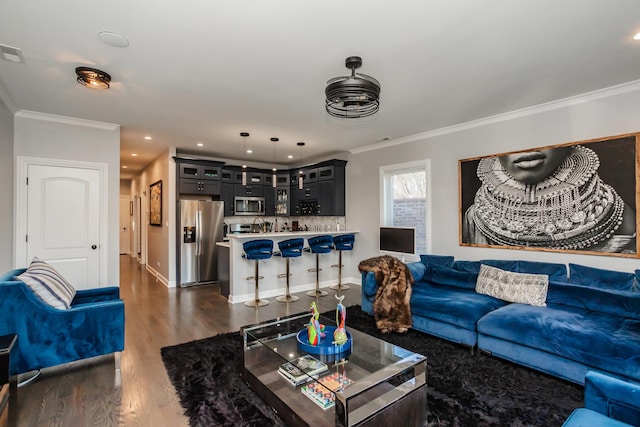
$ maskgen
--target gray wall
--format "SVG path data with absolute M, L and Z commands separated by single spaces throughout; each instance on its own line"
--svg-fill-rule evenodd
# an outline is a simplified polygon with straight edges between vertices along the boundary
M 454 255 L 458 259 L 476 260 L 490 258 L 515 259 L 555 262 L 570 262 L 617 270 L 631 271 L 640 267 L 640 260 L 618 257 L 467 247 L 459 246 L 458 208 L 458 160 L 473 157 L 628 133 L 640 132 L 640 84 L 619 90 L 612 90 L 607 93 L 591 94 L 573 100 L 528 110 L 424 135 L 415 141 L 368 151 L 354 150 L 347 166 L 347 229 L 357 229 L 361 232 L 357 237 L 352 265 L 348 266 L 349 276 L 357 275 L 357 261 L 377 255 L 380 204 L 379 171 L 380 166 L 431 159 L 431 192 L 432 198 L 431 249 L 434 254 Z
M 3 201 L 0 205 L 0 272 L 5 272 L 11 269 L 13 265 L 13 231 L 14 227 L 13 214 L 14 195 L 13 176 L 14 171 L 13 156 L 13 146 L 14 130 L 13 115 L 0 98 L 0 193 Z

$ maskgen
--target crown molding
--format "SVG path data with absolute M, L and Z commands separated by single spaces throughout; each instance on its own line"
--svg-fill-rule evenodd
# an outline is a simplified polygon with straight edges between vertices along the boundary
M 18 111 L 19 110 L 15 104 L 13 100 L 8 93 L 5 88 L 2 81 L 0 79 L 0 101 L 2 101 L 14 116 Z
M 629 82 L 586 93 L 541 104 L 534 106 L 495 115 L 480 119 L 441 128 L 425 132 L 378 143 L 364 147 L 358 147 L 348 151 L 352 154 L 356 154 L 390 147 L 403 144 L 432 138 L 480 127 L 505 121 L 538 114 L 588 102 L 640 90 L 640 80 L 635 80 Z
M 31 119 L 47 121 L 78 126 L 80 126 L 109 131 L 115 131 L 119 130 L 120 126 L 119 124 L 115 124 L 82 119 L 70 117 L 37 112 L 26 110 L 21 110 L 14 114 L 17 117 L 27 118 Z

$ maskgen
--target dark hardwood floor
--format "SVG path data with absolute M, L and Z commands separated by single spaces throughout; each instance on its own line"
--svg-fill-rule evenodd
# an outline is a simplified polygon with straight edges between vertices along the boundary
M 229 304 L 219 293 L 216 285 L 199 286 L 181 289 L 168 289 L 131 258 L 123 254 L 120 258 L 120 277 L 121 295 L 125 302 L 126 322 L 126 344 L 121 359 L 121 376 L 115 374 L 113 356 L 106 356 L 46 370 L 36 381 L 18 390 L 16 403 L 11 412 L 9 426 L 188 426 L 159 354 L 160 348 L 237 330 L 242 326 L 283 315 L 306 311 L 313 299 L 303 293 L 297 294 L 301 299 L 295 303 L 283 304 L 272 299 L 269 305 L 256 309 L 239 304 Z M 351 285 L 351 289 L 344 291 L 344 305 L 360 304 L 360 285 Z M 321 311 L 335 309 L 336 299 L 330 296 L 317 299 Z M 325 270 L 324 274 L 331 274 L 337 278 L 337 272 Z

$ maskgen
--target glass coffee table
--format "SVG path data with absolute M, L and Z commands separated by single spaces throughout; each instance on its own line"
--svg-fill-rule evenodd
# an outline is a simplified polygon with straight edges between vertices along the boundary
M 426 421 L 427 398 L 426 391 L 426 357 L 412 352 L 350 328 L 347 317 L 347 330 L 351 337 L 351 349 L 342 353 L 320 355 L 311 353 L 312 357 L 322 362 L 315 366 L 327 369 L 316 374 L 312 369 L 309 375 L 303 373 L 296 378 L 303 384 L 296 386 L 279 371 L 281 366 L 309 354 L 304 349 L 309 347 L 298 342 L 298 333 L 306 328 L 311 315 L 307 312 L 241 328 L 244 345 L 243 357 L 244 377 L 254 391 L 270 405 L 289 426 L 381 426 L 398 425 L 398 421 L 404 426 L 423 426 Z M 320 324 L 335 325 L 335 319 L 320 316 Z M 332 339 L 328 333 L 326 339 Z

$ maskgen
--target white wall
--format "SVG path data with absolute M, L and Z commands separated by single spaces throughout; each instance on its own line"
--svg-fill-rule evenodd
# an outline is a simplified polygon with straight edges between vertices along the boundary
M 23 111 L 16 114 L 14 124 L 14 159 L 21 156 L 91 162 L 107 164 L 107 220 L 108 224 L 107 241 L 107 285 L 119 285 L 119 199 L 120 183 L 119 174 L 120 126 Z
M 147 269 L 153 273 L 159 281 L 168 287 L 176 287 L 176 248 L 175 227 L 176 209 L 175 186 L 175 161 L 171 158 L 176 155 L 173 147 L 165 151 L 145 167 L 143 171 L 131 180 L 130 193 L 131 198 L 137 195 L 143 200 L 142 213 L 143 243 L 146 239 L 147 244 L 146 253 L 143 248 L 143 263 L 147 263 Z M 162 227 L 149 226 L 149 186 L 162 179 Z
M 0 272 L 4 273 L 12 268 L 13 264 L 13 230 L 14 226 L 13 215 L 14 188 L 13 181 L 13 143 L 14 133 L 13 114 L 0 98 L 0 192 L 3 202 L 0 206 Z
M 634 83 L 607 91 L 603 91 L 521 112 L 426 134 L 414 141 L 370 151 L 354 150 L 347 165 L 347 229 L 360 229 L 355 248 L 354 265 L 348 266 L 349 276 L 356 271 L 357 261 L 377 255 L 377 241 L 380 212 L 379 166 L 415 161 L 421 159 L 431 159 L 432 221 L 431 249 L 434 254 L 454 255 L 458 259 L 476 260 L 483 259 L 524 259 L 536 261 L 579 263 L 601 268 L 628 271 L 640 268 L 640 260 L 618 257 L 467 247 L 459 246 L 458 211 L 458 160 L 473 157 L 628 133 L 640 132 L 640 84 Z

